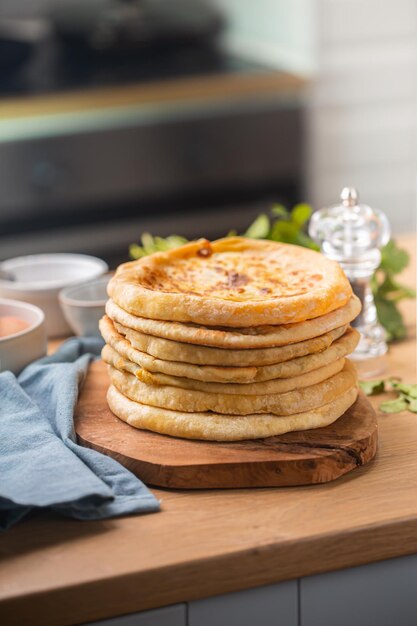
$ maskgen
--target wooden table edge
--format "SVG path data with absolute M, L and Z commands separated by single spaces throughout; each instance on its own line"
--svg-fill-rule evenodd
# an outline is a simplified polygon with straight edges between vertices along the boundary
M 377 525 L 368 525 L 341 533 L 327 533 L 300 541 L 279 542 L 203 559 L 189 560 L 164 567 L 112 576 L 89 582 L 55 588 L 0 600 L 0 619 L 9 626 L 20 625 L 31 615 L 31 626 L 65 626 L 118 616 L 261 586 L 298 578 L 408 555 L 417 552 L 417 516 Z M 71 608 L 71 613 L 65 613 L 65 607 Z
M 309 82 L 304 76 L 293 73 L 269 69 L 259 72 L 243 72 L 235 74 L 213 74 L 202 77 L 185 77 L 174 80 L 160 80 L 114 87 L 95 87 L 88 90 L 65 91 L 57 94 L 44 94 L 28 97 L 12 97 L 0 98 L 0 122 L 14 120 L 26 117 L 40 118 L 48 115 L 69 114 L 100 110 L 106 110 L 166 103 L 190 103 L 221 101 L 236 98 L 259 96 L 283 96 L 298 97 Z

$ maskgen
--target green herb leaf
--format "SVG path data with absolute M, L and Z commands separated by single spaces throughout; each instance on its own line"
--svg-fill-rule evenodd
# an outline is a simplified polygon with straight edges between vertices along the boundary
M 406 336 L 406 328 L 400 311 L 397 306 L 397 302 L 405 298 L 415 297 L 415 291 L 398 283 L 394 277 L 394 275 L 402 271 L 409 261 L 409 256 L 406 251 L 398 248 L 394 240 L 390 240 L 387 245 L 383 248 L 380 265 L 374 274 L 371 280 L 371 286 L 375 301 L 378 319 L 387 332 L 388 341 L 401 339 Z
M 394 389 L 400 392 L 401 392 L 412 399 L 417 399 L 417 384 L 407 384 L 395 381 L 392 381 L 391 384 Z
M 390 413 L 396 413 L 404 410 L 408 410 L 417 413 L 417 384 L 409 384 L 403 383 L 397 378 L 392 378 L 385 380 L 359 381 L 360 386 L 367 396 L 379 394 L 391 389 L 399 393 L 395 399 L 386 401 L 381 403 L 380 408 L 383 412 Z M 387 385 L 391 386 L 387 390 Z
M 300 227 L 304 226 L 311 216 L 312 212 L 312 207 L 305 203 L 299 203 L 292 209 L 291 214 L 291 220 Z
M 168 238 L 165 239 L 161 237 L 155 236 L 154 241 L 154 251 L 165 251 L 170 249 L 170 246 Z
M 396 398 L 396 399 L 383 402 L 380 406 L 380 410 L 386 413 L 397 413 L 407 409 L 408 405 L 407 401 L 403 398 Z
M 403 339 L 406 335 L 406 329 L 401 312 L 398 309 L 395 302 L 383 298 L 376 294 L 375 298 L 375 302 L 378 320 L 386 330 L 388 336 L 388 340 L 396 340 Z
M 258 239 L 267 238 L 269 234 L 270 228 L 270 220 L 266 214 L 260 214 L 255 220 L 249 227 L 244 234 L 244 236 L 250 238 L 254 239 Z
M 280 218 L 287 219 L 287 221 L 290 217 L 290 215 L 287 209 L 281 204 L 277 204 L 272 207 L 271 212 L 272 215 Z
M 378 294 L 380 297 L 389 296 L 389 299 L 397 302 L 405 298 L 412 298 L 416 296 L 415 290 L 399 284 L 394 278 L 391 274 L 386 274 L 384 279 L 382 283 L 378 287 Z
M 300 203 L 295 206 L 290 213 L 281 205 L 276 205 L 272 208 L 271 213 L 279 218 L 272 224 L 268 239 L 275 241 L 298 245 L 319 251 L 319 247 L 304 231 L 304 226 L 312 214 L 312 210 L 311 206 L 305 203 Z
M 409 400 L 408 406 L 408 410 L 414 413 L 417 413 L 417 399 L 411 399 L 413 400 Z
M 175 235 L 171 235 L 164 240 L 168 242 L 169 248 L 172 249 L 179 247 L 184 244 L 188 242 L 189 241 L 185 238 L 181 236 Z
M 360 381 L 359 380 L 359 384 L 361 388 L 367 396 L 376 395 L 385 392 L 385 382 L 381 379 L 382 380 Z
M 153 236 L 149 233 L 143 233 L 141 237 L 142 246 L 144 250 L 147 254 L 152 254 L 155 250 L 155 245 Z
M 274 223 L 271 231 L 270 238 L 275 241 L 294 244 L 296 240 L 299 233 L 299 229 L 297 225 L 292 222 L 282 221 L 278 221 Z
M 380 268 L 386 272 L 396 274 L 402 271 L 407 265 L 409 261 L 409 255 L 405 250 L 398 248 L 396 243 L 392 238 L 381 251 L 381 259 Z
M 138 259 L 156 252 L 169 250 L 180 246 L 187 242 L 187 239 L 176 235 L 172 235 L 166 238 L 154 237 L 148 233 L 144 233 L 141 237 L 142 246 L 135 244 L 131 244 L 129 248 L 129 254 L 132 259 Z
M 146 255 L 146 254 L 142 247 L 137 244 L 131 244 L 129 247 L 129 254 L 132 259 L 137 259 L 141 258 Z
M 304 232 L 300 231 L 297 236 L 295 243 L 298 245 L 318 251 L 320 251 L 320 247 L 307 235 Z

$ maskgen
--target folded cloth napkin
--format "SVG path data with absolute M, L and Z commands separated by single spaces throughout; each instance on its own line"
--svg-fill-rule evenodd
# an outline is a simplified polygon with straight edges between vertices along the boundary
M 126 514 L 152 512 L 159 510 L 159 503 L 142 482 L 113 459 L 77 444 L 73 422 L 73 415 L 80 386 L 85 378 L 90 361 L 101 352 L 102 342 L 94 338 L 72 338 L 63 344 L 55 354 L 41 359 L 27 366 L 17 379 L 9 370 L 0 374 L 0 529 L 6 529 L 23 517 L 33 508 L 48 507 L 66 516 L 84 520 L 100 519 Z

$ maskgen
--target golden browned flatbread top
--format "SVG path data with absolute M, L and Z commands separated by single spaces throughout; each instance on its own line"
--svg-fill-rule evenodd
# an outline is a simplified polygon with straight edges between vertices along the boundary
M 234 237 L 230 237 L 211 242 L 203 240 L 192 242 L 173 250 L 157 253 L 139 260 L 121 265 L 109 284 L 108 290 L 111 297 L 120 307 L 132 314 L 153 319 L 190 322 L 212 326 L 219 325 L 237 327 L 292 323 L 312 319 L 344 306 L 352 296 L 350 284 L 339 265 L 315 251 L 288 244 Z

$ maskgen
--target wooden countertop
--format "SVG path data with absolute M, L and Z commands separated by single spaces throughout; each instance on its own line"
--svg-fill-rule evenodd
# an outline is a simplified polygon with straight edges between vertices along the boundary
M 191 492 L 154 490 L 163 503 L 161 513 L 97 522 L 82 522 L 63 519 L 48 513 L 38 514 L 14 527 L 0 538 L 0 622 L 9 626 L 25 624 L 65 626 L 209 596 L 417 552 L 417 415 L 405 412 L 399 415 L 379 415 L 379 451 L 374 462 L 332 483 L 305 487 L 248 490 Z M 388 375 L 398 375 L 411 382 L 416 379 L 415 320 L 415 303 L 407 300 L 403 307 L 409 328 L 409 339 L 390 348 Z M 415 237 L 403 237 L 400 242 L 415 255 Z M 403 278 L 409 284 L 415 284 L 415 260 Z M 382 397 L 376 397 L 373 404 L 377 407 Z
M 227 74 L 216 74 L 199 77 L 181 78 L 107 87 L 98 87 L 76 91 L 65 91 L 55 94 L 0 98 L 0 122 L 24 118 L 38 118 L 53 115 L 61 115 L 113 109 L 127 109 L 147 105 L 164 104 L 168 105 L 190 103 L 212 103 L 216 101 L 229 101 L 237 98 L 282 97 L 298 97 L 309 82 L 303 77 L 286 72 L 269 70 L 265 71 L 240 72 Z

